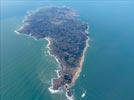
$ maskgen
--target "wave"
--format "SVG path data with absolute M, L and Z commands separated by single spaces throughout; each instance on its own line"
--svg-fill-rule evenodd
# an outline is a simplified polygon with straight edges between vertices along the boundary
M 84 98 L 86 95 L 86 90 L 81 94 L 81 98 Z

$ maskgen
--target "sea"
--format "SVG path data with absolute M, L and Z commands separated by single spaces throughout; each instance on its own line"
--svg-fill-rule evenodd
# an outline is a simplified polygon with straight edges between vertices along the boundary
M 41 7 L 50 6 L 57 6 L 61 7 L 66 6 L 71 8 L 75 10 L 79 14 L 79 18 L 89 24 L 89 35 L 90 39 L 89 43 L 90 47 L 88 49 L 86 53 L 82 71 L 80 75 L 72 89 L 75 99 L 76 100 L 134 100 L 134 2 L 126 0 L 88 0 L 22 0 L 24 1 L 16 0 L 1 0 L 0 30 L 0 90 L 1 100 L 66 100 L 64 93 L 53 94 L 49 92 L 48 88 L 50 87 L 51 83 L 51 79 L 56 76 L 56 71 L 58 67 L 58 64 L 54 58 L 47 53 L 48 49 L 46 47 L 48 43 L 46 40 L 35 40 L 30 37 L 22 35 L 17 35 L 14 31 L 22 25 L 22 21 L 29 10 L 30 11 L 35 10 Z

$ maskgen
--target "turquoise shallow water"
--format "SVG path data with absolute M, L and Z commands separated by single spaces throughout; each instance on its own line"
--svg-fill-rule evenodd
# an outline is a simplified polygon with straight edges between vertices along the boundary
M 54 70 L 56 69 L 58 65 L 54 59 L 46 54 L 46 47 L 47 41 L 39 40 L 41 41 L 36 41 L 33 39 L 28 37 L 15 34 L 14 30 L 20 25 L 23 18 L 28 10 L 33 10 L 39 7 L 51 5 L 61 6 L 65 5 L 71 7 L 76 10 L 80 14 L 80 18 L 85 21 L 89 23 L 90 27 L 90 36 L 91 40 L 90 43 L 90 47 L 87 52 L 85 59 L 82 72 L 73 89 L 76 100 L 134 100 L 133 92 L 134 94 L 134 76 L 133 72 L 134 68 L 134 38 L 134 16 L 133 11 L 134 7 L 134 3 L 129 1 L 123 2 L 120 1 L 116 2 L 97 2 L 77 1 L 79 2 L 71 1 L 67 1 L 65 2 L 61 1 L 55 2 L 49 1 L 45 2 L 27 1 L 19 2 L 21 1 L 8 1 L 6 2 L 2 2 L 1 11 L 2 14 L 1 19 L 1 82 L 1 99 L 4 100 L 65 100 L 65 96 L 61 94 L 55 95 L 50 94 L 47 88 L 49 87 L 50 83 L 50 79 L 55 76 Z M 86 91 L 86 96 L 83 98 L 81 98 L 82 91 Z

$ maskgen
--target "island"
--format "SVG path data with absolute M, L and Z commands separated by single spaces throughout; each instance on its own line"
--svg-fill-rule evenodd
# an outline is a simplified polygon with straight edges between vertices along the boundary
M 73 86 L 81 71 L 85 53 L 89 45 L 88 44 L 89 40 L 88 33 L 88 28 L 89 28 L 88 24 L 81 20 L 76 12 L 70 8 L 64 7 L 44 7 L 29 13 L 28 14 L 23 21 L 23 22 L 22 26 L 15 32 L 22 34 L 32 37 L 38 40 L 39 39 L 45 39 L 49 41 L 49 43 L 48 45 L 50 54 L 54 56 L 59 64 L 58 75 L 58 77 L 53 78 L 52 81 L 52 86 L 48 89 L 53 90 L 57 90 L 62 89 L 65 91 L 66 95 L 68 98 L 72 98 L 73 96 L 71 89 L 72 85 Z

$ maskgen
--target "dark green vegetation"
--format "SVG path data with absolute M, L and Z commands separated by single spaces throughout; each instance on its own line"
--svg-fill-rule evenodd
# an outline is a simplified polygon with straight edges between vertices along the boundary
M 24 25 L 18 32 L 33 36 L 34 37 L 38 39 L 48 37 L 51 39 L 51 43 L 52 43 L 50 47 L 52 50 L 51 54 L 52 53 L 62 62 L 64 63 L 64 67 L 65 66 L 77 67 L 79 63 L 79 59 L 81 56 L 86 43 L 85 43 L 87 38 L 85 30 L 87 30 L 87 24 L 86 24 L 78 19 L 75 17 L 77 17 L 76 13 L 72 10 L 68 8 L 49 7 L 47 8 L 43 8 L 33 13 L 29 14 L 24 22 Z

